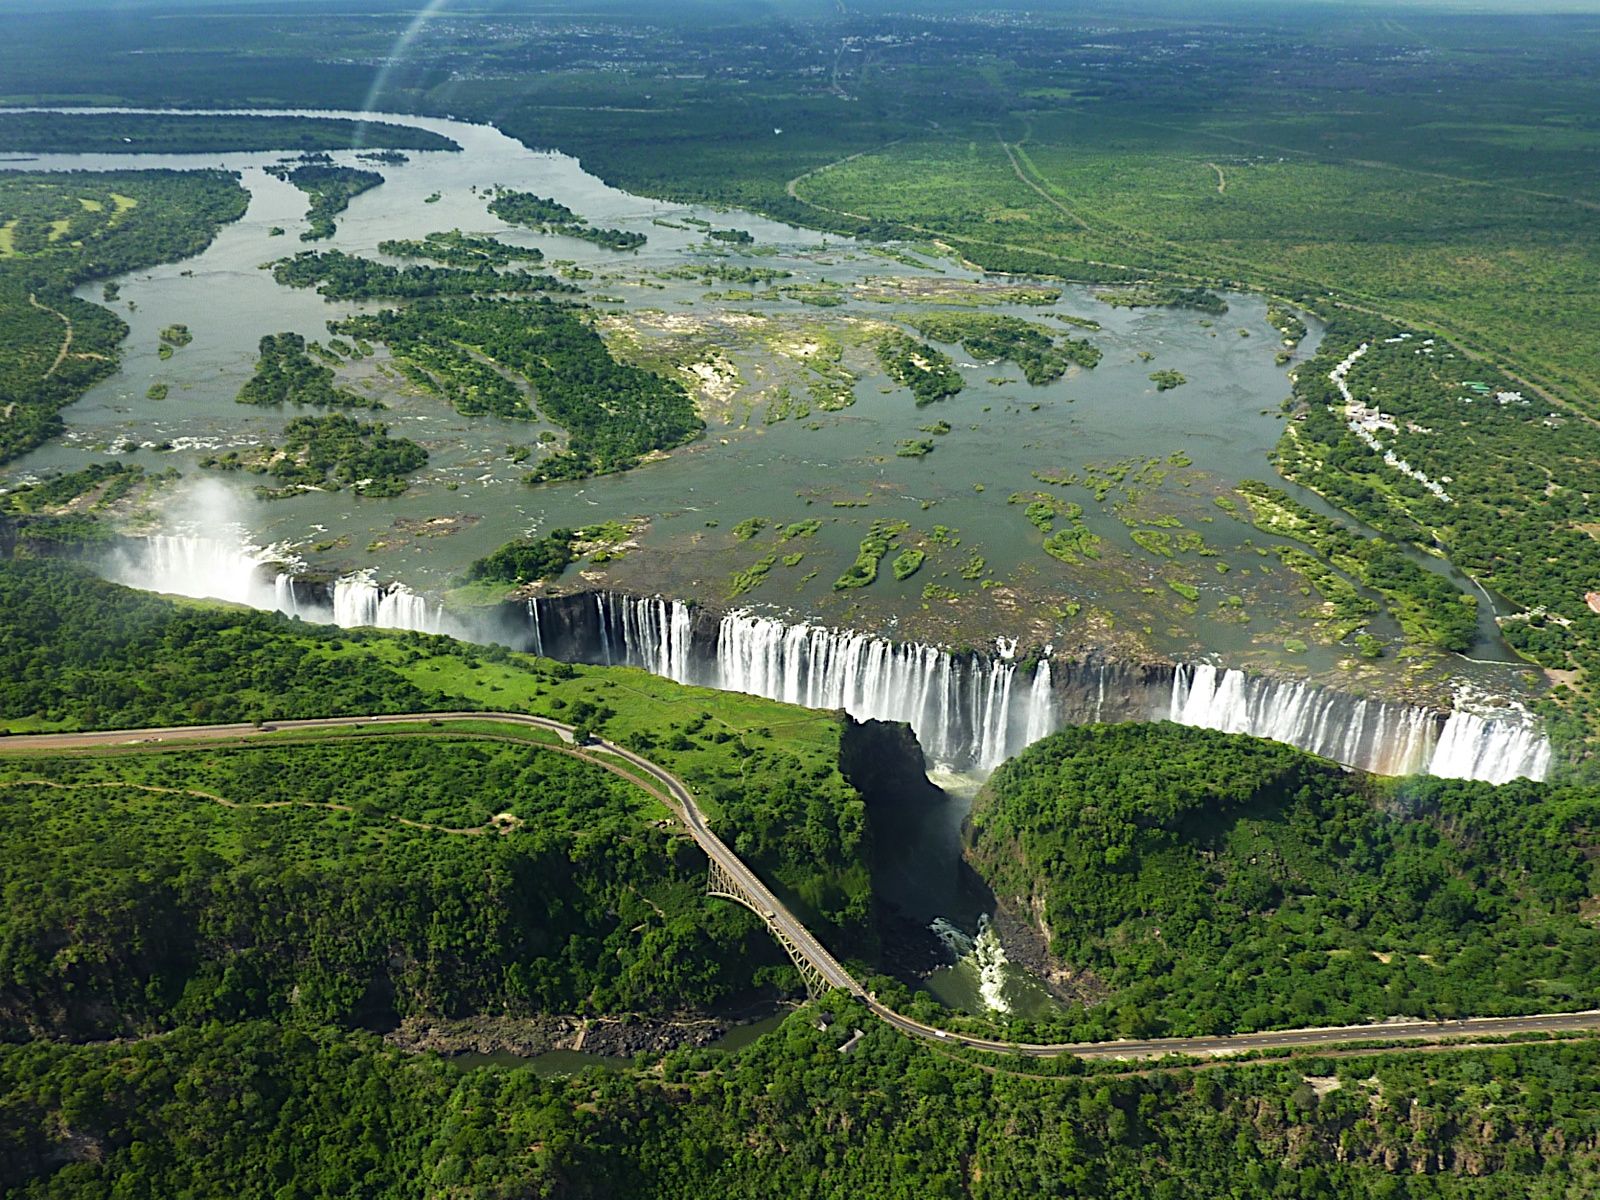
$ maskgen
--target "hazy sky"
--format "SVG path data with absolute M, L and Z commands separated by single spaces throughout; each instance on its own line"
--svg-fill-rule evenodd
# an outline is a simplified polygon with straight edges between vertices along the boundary
M 144 9 L 206 8 L 214 10 L 307 7 L 377 11 L 419 11 L 426 6 L 424 0 L 0 0 L 0 14 L 39 14 L 51 12 L 127 12 Z M 1424 10 L 1441 13 L 1572 14 L 1600 14 L 1600 0 L 1382 0 L 1308 0 L 1319 8 L 1346 7 L 1368 10 Z M 447 0 L 446 8 L 461 12 L 526 7 L 559 13 L 564 9 L 602 9 L 631 8 L 646 15 L 672 6 L 674 0 L 575 0 L 531 0 L 525 5 L 515 0 Z M 1016 8 L 1071 13 L 1075 8 L 1102 16 L 1120 6 L 1101 0 L 987 0 L 934 0 L 931 6 L 943 11 L 968 7 L 974 10 Z M 1161 11 L 1167 16 L 1186 13 L 1210 22 L 1224 15 L 1208 0 L 1136 0 L 1127 7 L 1131 16 Z M 830 11 L 835 5 L 827 0 L 764 0 L 762 7 L 776 12 L 790 6 L 798 12 Z M 1225 8 L 1281 11 L 1287 1 L 1302 7 L 1307 0 L 1225 0 Z M 875 0 L 853 5 L 844 0 L 845 5 L 869 11 L 886 8 L 902 11 L 919 7 L 903 1 Z M 701 4 L 688 0 L 692 7 L 718 7 Z

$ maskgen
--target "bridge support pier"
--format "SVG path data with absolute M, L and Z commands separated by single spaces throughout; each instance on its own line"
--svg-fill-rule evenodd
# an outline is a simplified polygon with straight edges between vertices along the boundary
M 756 914 L 763 922 L 791 959 L 802 979 L 811 998 L 816 999 L 826 993 L 828 986 L 819 970 L 750 893 L 713 858 L 709 865 L 707 893 L 740 904 Z

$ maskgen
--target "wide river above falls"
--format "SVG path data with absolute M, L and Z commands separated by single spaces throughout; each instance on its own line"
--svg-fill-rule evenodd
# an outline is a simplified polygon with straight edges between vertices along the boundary
M 11 466 L 8 478 L 59 470 L 118 453 L 155 471 L 170 465 L 228 487 L 238 504 L 170 505 L 172 524 L 242 523 L 249 541 L 283 548 L 308 567 L 336 574 L 363 569 L 439 594 L 475 559 L 516 536 L 604 521 L 635 521 L 637 547 L 583 579 L 635 592 L 665 592 L 713 605 L 740 604 L 895 636 L 980 646 L 997 638 L 1275 667 L 1286 643 L 1308 642 L 1295 664 L 1327 672 L 1349 649 L 1317 645 L 1299 580 L 1262 553 L 1274 540 L 1213 504 L 1238 479 L 1273 477 L 1267 455 L 1281 433 L 1289 370 L 1316 347 L 1317 327 L 1285 365 L 1261 297 L 1230 295 L 1228 313 L 1107 306 L 1085 288 L 1061 287 L 1059 300 L 1016 304 L 987 277 L 928 247 L 884 252 L 743 213 L 666 204 L 608 187 L 567 155 L 533 151 L 490 127 L 434 118 L 368 113 L 366 118 L 418 126 L 454 139 L 461 151 L 408 152 L 404 164 L 374 163 L 347 151 L 333 158 L 383 173 L 386 182 L 354 199 L 332 239 L 303 244 L 305 194 L 266 172 L 283 154 L 47 155 L 3 164 L 13 170 L 221 167 L 238 173 L 251 195 L 249 211 L 198 257 L 122 277 L 113 307 L 130 326 L 122 370 L 65 411 L 66 435 Z M 676 363 L 689 383 L 694 354 L 706 348 L 738 371 L 701 389 L 707 436 L 663 460 L 619 475 L 529 489 L 507 447 L 537 443 L 541 423 L 460 417 L 440 400 L 401 385 L 384 352 L 341 370 L 342 381 L 381 398 L 392 431 L 424 444 L 431 460 L 406 495 L 382 500 L 315 492 L 265 505 L 250 496 L 256 477 L 197 471 L 206 454 L 271 442 L 294 414 L 237 405 L 262 335 L 287 330 L 326 341 L 327 322 L 385 305 L 334 301 L 276 284 L 263 265 L 310 247 L 380 257 L 378 242 L 456 228 L 535 246 L 582 281 L 583 299 L 606 312 L 608 337 L 651 361 Z M 869 351 L 886 322 L 934 309 L 1011 314 L 1096 343 L 1103 361 L 1048 385 L 1029 386 L 1012 363 L 974 363 L 960 346 L 947 347 L 967 384 L 959 396 L 922 408 L 882 373 Z M 505 224 L 486 211 L 497 186 L 549 195 L 598 225 L 644 233 L 648 245 L 630 255 Z M 840 592 L 832 586 L 877 521 L 907 523 L 901 542 L 927 551 L 924 568 L 902 581 L 885 569 L 871 588 Z M 1070 566 L 1046 555 L 1024 508 L 1039 496 L 1084 507 L 1083 521 L 1104 540 L 1101 559 Z M 806 356 L 831 357 L 847 374 L 855 403 L 837 412 L 783 402 L 820 378 Z M 1132 540 L 1137 530 L 1200 534 L 1205 556 L 1162 557 Z M 733 287 L 684 276 L 707 266 L 787 272 L 773 288 Z M 1486 606 L 1477 659 L 1507 660 Z M 194 342 L 162 360 L 159 330 L 186 324 Z M 776 551 L 783 560 L 743 594 L 734 578 Z M 815 517 L 822 527 L 801 543 L 778 545 L 776 530 Z M 706 239 L 708 226 L 751 234 L 744 249 Z M 1163 392 L 1148 378 L 1154 369 L 1178 370 L 1189 382 Z M 748 542 L 733 531 L 753 517 L 768 525 Z M 918 439 L 935 443 L 923 459 L 896 453 Z M 1494 671 L 1491 690 L 1513 686 Z

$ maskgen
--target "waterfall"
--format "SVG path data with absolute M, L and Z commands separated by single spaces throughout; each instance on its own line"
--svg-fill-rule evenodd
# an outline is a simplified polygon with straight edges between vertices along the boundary
M 274 598 L 272 607 L 277 611 L 290 615 L 302 615 L 302 607 L 295 593 L 294 576 L 288 573 L 278 572 L 274 580 Z
M 261 548 L 233 540 L 196 536 L 162 534 L 131 542 L 118 549 L 108 564 L 107 573 L 114 581 L 135 588 L 202 599 L 217 599 L 262 608 L 276 608 L 276 586 L 267 578 L 272 555 Z
M 1045 655 L 1039 661 L 1034 673 L 1026 708 L 1027 724 L 1024 736 L 1026 744 L 1032 744 L 1053 732 L 1057 727 L 1052 672 L 1048 656 L 1050 648 L 1046 647 Z M 1103 672 L 1100 686 L 1103 690 Z
M 1500 783 L 1519 777 L 1544 779 L 1550 764 L 1552 748 L 1529 713 L 1504 702 L 1485 711 L 1464 706 L 1475 701 L 1464 692 L 1447 718 L 1422 707 L 1357 698 L 1299 682 L 1276 681 L 1204 664 L 1177 667 L 1173 679 L 1168 718 L 1182 724 L 1276 739 L 1365 770 L 1394 775 L 1421 772 Z
M 368 569 L 336 580 L 333 593 L 333 622 L 342 627 L 371 626 L 381 628 L 431 633 L 450 633 L 450 625 L 441 605 L 430 605 L 426 599 L 400 584 L 377 585 L 372 570 Z
M 1181 724 L 1278 740 L 1355 767 L 1385 774 L 1410 774 L 1427 768 L 1435 745 L 1437 718 L 1429 709 L 1353 697 L 1299 681 L 1272 680 L 1206 664 L 1180 665 L 1174 673 L 1168 718 Z
M 1506 708 L 1486 713 L 1457 708 L 1446 721 L 1427 768 L 1430 774 L 1449 778 L 1478 779 L 1499 784 L 1521 777 L 1539 780 L 1545 778 L 1551 763 L 1552 747 L 1521 708 Z
M 897 643 L 865 634 L 800 623 L 792 624 L 740 610 L 721 616 L 713 638 L 696 639 L 694 609 L 686 602 L 658 597 L 637 598 L 598 593 L 591 599 L 594 638 L 580 637 L 584 656 L 604 665 L 632 665 L 681 683 L 748 693 L 811 708 L 842 709 L 857 718 L 902 721 L 911 725 L 932 762 L 991 769 L 1057 726 L 1049 665 L 1042 661 L 1030 671 L 1000 656 L 957 655 L 924 643 Z M 565 601 L 529 601 L 529 621 L 539 646 L 561 655 L 553 635 L 558 618 L 540 610 Z
M 528 621 L 531 637 L 530 652 L 539 657 L 545 657 L 545 652 L 542 635 L 538 605 L 533 599 L 527 602 Z
M 1542 779 L 1549 765 L 1550 746 L 1527 713 L 1457 711 L 1448 718 L 1427 707 L 1355 697 L 1303 681 L 1284 681 L 1202 663 L 1158 670 L 1101 661 L 1054 667 L 1046 654 L 1031 668 L 1016 659 L 1016 643 L 1000 641 L 991 655 L 958 654 L 920 642 L 897 643 L 870 635 L 735 611 L 696 631 L 693 607 L 683 601 L 602 594 L 593 596 L 594 639 L 577 655 L 600 663 L 636 666 L 683 683 L 753 694 L 810 708 L 842 709 L 858 719 L 903 721 L 912 727 L 933 765 L 988 771 L 1069 721 L 1169 719 L 1183 724 L 1278 740 L 1360 769 L 1396 776 L 1423 771 L 1499 782 L 1522 775 Z M 547 652 L 571 657 L 576 646 L 556 646 L 540 606 L 568 601 L 530 601 L 531 624 Z
M 992 769 L 1053 726 L 1053 705 L 1047 666 L 1042 663 L 1024 677 L 1017 664 L 1000 657 L 959 656 L 924 643 L 895 643 L 868 635 L 806 624 L 790 624 L 738 610 L 724 615 L 719 622 L 711 685 L 816 708 L 845 710 L 856 718 L 902 721 L 911 725 L 929 758 L 936 762 Z
M 931 764 L 987 772 L 1065 723 L 1155 719 L 1275 739 L 1360 769 L 1395 775 L 1420 772 L 1501 783 L 1520 777 L 1543 779 L 1551 765 L 1552 750 L 1533 717 L 1517 705 L 1461 693 L 1448 716 L 1429 708 L 1360 698 L 1300 681 L 1277 680 L 1202 663 L 1171 668 L 1092 660 L 1085 663 L 1017 660 L 1017 643 L 1000 639 L 991 654 L 968 653 L 736 611 L 714 618 L 683 601 L 597 592 L 590 596 L 532 600 L 500 610 L 456 614 L 397 583 L 379 585 L 371 568 L 336 580 L 329 605 L 283 570 L 282 555 L 236 540 L 162 534 L 119 549 L 106 568 L 113 580 L 138 588 L 241 603 L 347 627 L 369 626 L 498 641 L 562 659 L 638 667 L 679 683 L 743 692 L 816 709 L 842 709 L 857 718 L 906 722 L 913 728 Z

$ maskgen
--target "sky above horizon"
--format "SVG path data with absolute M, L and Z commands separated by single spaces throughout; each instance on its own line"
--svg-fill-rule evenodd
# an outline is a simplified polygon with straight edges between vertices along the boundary
M 357 6 L 357 0 L 0 0 L 0 15 L 40 15 L 55 12 L 122 12 L 188 9 L 235 10 L 259 8 L 319 7 L 347 10 Z M 1341 0 L 1302 0 L 1301 7 L 1422 10 L 1439 13 L 1526 15 L 1600 15 L 1600 0 Z M 559 13 L 566 8 L 633 8 L 643 12 L 658 12 L 674 5 L 674 0 L 601 0 L 568 6 L 546 0 L 449 0 L 441 7 L 460 13 L 525 8 Z M 1133 4 L 1109 6 L 1128 10 L 1132 16 L 1164 11 L 1167 16 L 1186 14 L 1208 21 L 1218 19 L 1220 9 L 1278 11 L 1283 8 L 1282 0 L 1227 0 L 1221 5 L 1183 0 L 1135 0 Z M 937 0 L 927 8 L 987 10 L 1011 8 L 1104 13 L 1108 5 L 1102 0 Z M 419 11 L 431 6 L 423 0 L 363 0 L 358 6 L 373 11 Z M 768 0 L 761 7 L 771 10 L 787 8 L 833 11 L 835 5 L 817 0 Z M 682 0 L 684 8 L 746 7 L 699 0 Z M 862 4 L 853 5 L 867 12 L 882 8 L 905 9 L 903 3 Z

